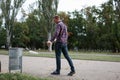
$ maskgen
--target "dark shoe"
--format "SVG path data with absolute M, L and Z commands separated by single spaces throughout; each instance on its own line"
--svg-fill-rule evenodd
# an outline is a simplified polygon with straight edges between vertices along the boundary
M 68 76 L 73 76 L 74 73 L 75 75 L 75 71 L 70 71 L 72 72 L 68 73 Z
M 60 75 L 60 72 L 55 71 L 50 74 L 52 75 Z

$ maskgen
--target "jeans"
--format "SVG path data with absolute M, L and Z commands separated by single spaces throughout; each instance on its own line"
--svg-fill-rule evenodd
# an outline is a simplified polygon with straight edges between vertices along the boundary
M 62 43 L 60 42 L 56 42 L 55 45 L 55 49 L 56 63 L 56 71 L 59 72 L 60 72 L 61 66 L 61 52 L 62 52 L 64 56 L 67 60 L 69 64 L 71 71 L 75 72 L 75 71 L 72 60 L 71 59 L 68 54 L 68 51 L 67 44 Z

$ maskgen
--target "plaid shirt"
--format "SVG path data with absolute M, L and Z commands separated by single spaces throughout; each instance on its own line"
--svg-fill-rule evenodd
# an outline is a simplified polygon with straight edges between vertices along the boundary
M 61 20 L 56 26 L 55 32 L 51 40 L 49 41 L 53 42 L 56 38 L 56 42 L 67 43 L 68 35 L 67 31 L 67 27 Z

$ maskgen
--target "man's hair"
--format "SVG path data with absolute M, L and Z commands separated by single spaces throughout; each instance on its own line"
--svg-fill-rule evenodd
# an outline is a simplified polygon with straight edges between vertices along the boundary
M 54 18 L 56 19 L 60 19 L 60 16 L 59 15 L 55 15 Z

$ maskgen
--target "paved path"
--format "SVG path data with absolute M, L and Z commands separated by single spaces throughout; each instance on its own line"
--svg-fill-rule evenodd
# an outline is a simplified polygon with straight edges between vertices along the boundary
M 31 74 L 35 76 L 46 77 L 55 78 L 57 80 L 120 80 L 120 62 L 111 62 L 95 61 L 79 60 L 73 60 L 74 64 L 76 68 L 76 73 L 73 77 L 67 76 L 67 74 L 69 71 L 70 70 L 68 65 L 65 59 L 62 59 L 62 64 L 61 75 L 57 76 L 50 75 L 50 74 L 55 68 L 55 59 L 53 58 L 34 57 L 23 57 L 23 73 L 27 73 Z M 0 55 L 0 60 L 2 63 L 2 73 L 4 73 L 8 72 L 8 63 L 9 57 L 5 55 Z

